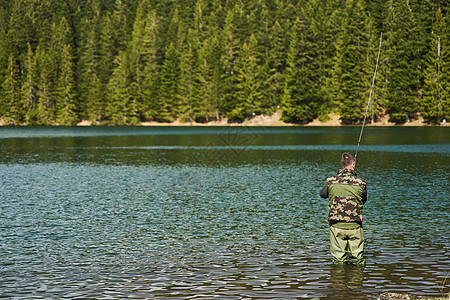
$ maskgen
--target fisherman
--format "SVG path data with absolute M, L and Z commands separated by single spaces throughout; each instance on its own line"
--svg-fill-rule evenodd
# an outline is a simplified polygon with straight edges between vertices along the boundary
M 365 265 L 365 260 L 363 256 L 364 238 L 362 224 L 362 208 L 367 199 L 367 189 L 365 181 L 357 177 L 355 172 L 356 162 L 356 158 L 354 154 L 348 152 L 341 155 L 341 168 L 335 176 L 328 178 L 320 191 L 321 198 L 329 198 L 328 206 L 327 210 L 328 216 L 330 240 L 330 248 L 334 263 L 337 264 L 349 263 L 359 265 Z

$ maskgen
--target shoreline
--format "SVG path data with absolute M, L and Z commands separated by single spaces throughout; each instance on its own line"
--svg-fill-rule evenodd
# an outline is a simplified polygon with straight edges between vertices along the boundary
M 199 127 L 210 126 L 261 126 L 274 127 L 278 126 L 293 127 L 320 127 L 333 126 L 337 127 L 341 126 L 345 127 L 356 126 L 360 126 L 363 124 L 353 124 L 351 125 L 341 124 L 339 115 L 331 114 L 329 121 L 322 122 L 317 119 L 305 124 L 300 124 L 286 123 L 280 120 L 281 116 L 281 111 L 278 111 L 269 116 L 267 115 L 258 115 L 253 118 L 240 123 L 228 123 L 227 118 L 220 121 L 212 121 L 207 123 L 189 122 L 183 122 L 179 120 L 172 122 L 144 122 L 134 125 L 137 126 L 142 126 L 146 127 L 157 126 L 195 126 Z M 425 126 L 432 127 L 445 127 L 450 126 L 450 121 L 440 125 L 426 123 L 420 115 L 416 120 L 401 124 L 397 124 L 393 122 L 389 122 L 389 115 L 384 115 L 376 122 L 366 122 L 365 126 L 372 127 L 421 127 Z M 89 121 L 82 121 L 77 124 L 77 126 L 97 126 Z
M 317 119 L 305 124 L 284 123 L 281 119 L 281 111 L 278 111 L 271 115 L 259 115 L 252 118 L 241 123 L 228 123 L 228 119 L 223 119 L 219 121 L 213 121 L 205 123 L 199 123 L 194 121 L 190 122 L 184 122 L 180 120 L 176 120 L 172 122 L 159 122 L 153 121 L 147 122 L 143 122 L 133 125 L 123 125 L 126 126 L 138 126 L 147 127 L 170 126 L 185 126 L 204 127 L 225 126 L 234 127 L 245 126 L 278 127 L 341 127 L 362 126 L 362 122 L 358 124 L 342 124 L 340 121 L 340 116 L 335 114 L 329 114 L 329 120 L 322 122 Z M 389 115 L 386 114 L 381 116 L 376 122 L 370 122 L 370 120 L 366 120 L 365 126 L 370 127 L 446 127 L 450 126 L 450 122 L 445 122 L 439 125 L 427 123 L 420 114 L 415 120 L 399 124 L 389 121 Z M 113 127 L 118 125 L 102 124 L 95 124 L 94 122 L 86 120 L 82 120 L 74 126 L 81 127 L 109 126 Z M 0 118 L 0 127 L 7 126 L 14 126 L 25 127 L 30 125 L 26 124 L 8 125 Z M 61 126 L 57 124 L 47 126 Z

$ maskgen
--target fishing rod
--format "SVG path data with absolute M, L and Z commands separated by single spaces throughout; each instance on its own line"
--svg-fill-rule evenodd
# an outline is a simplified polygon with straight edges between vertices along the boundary
M 355 161 L 357 156 L 357 155 L 361 140 L 365 124 L 369 107 L 369 105 L 371 101 L 372 94 L 375 80 L 378 66 L 381 48 L 382 38 L 382 33 L 381 31 L 379 47 L 378 52 L 376 64 L 371 87 L 365 113 L 358 142 L 355 154 Z

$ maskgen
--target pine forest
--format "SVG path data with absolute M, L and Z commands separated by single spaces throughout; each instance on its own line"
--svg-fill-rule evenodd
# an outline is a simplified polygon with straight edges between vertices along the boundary
M 381 32 L 382 40 L 381 53 L 368 115 L 368 121 L 375 121 L 387 114 L 391 121 L 400 124 L 422 117 L 430 124 L 439 124 L 450 117 L 450 1 L 422 0 L 197 0 L 2 0 L 0 4 L 0 123 L 4 125 L 75 125 L 83 120 L 99 125 L 131 125 L 149 121 L 170 122 L 177 120 L 205 123 L 222 120 L 232 123 L 239 123 L 259 115 L 269 115 L 281 110 L 281 121 L 303 125 L 316 119 L 326 121 L 331 114 L 338 114 L 343 124 L 360 124 L 364 117 L 376 64 Z

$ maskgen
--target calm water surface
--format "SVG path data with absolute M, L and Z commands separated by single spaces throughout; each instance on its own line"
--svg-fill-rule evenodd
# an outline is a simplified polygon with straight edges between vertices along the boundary
M 318 192 L 325 179 L 337 171 L 341 152 L 355 150 L 360 127 L 332 128 L 291 127 L 287 128 L 224 127 L 80 128 L 5 128 L 0 128 L 0 298 L 31 299 L 73 298 L 118 299 L 124 298 L 227 299 L 371 299 L 386 291 L 437 297 L 450 292 L 450 280 L 444 281 L 450 273 L 449 179 L 450 167 L 450 128 L 366 128 L 358 157 L 358 174 L 368 182 L 369 198 L 365 207 L 366 267 L 336 267 L 331 263 L 326 218 L 326 200 L 320 198 Z

